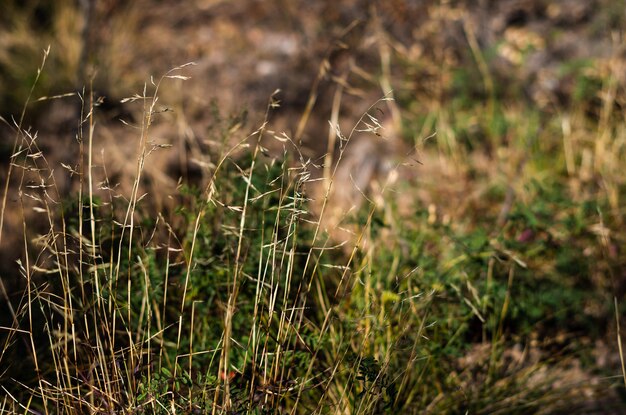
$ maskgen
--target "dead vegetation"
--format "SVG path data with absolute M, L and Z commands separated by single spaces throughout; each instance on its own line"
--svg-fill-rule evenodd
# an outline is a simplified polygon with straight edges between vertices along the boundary
M 608 0 L 419 2 L 198 0 L 184 3 L 142 0 L 135 2 L 62 0 L 49 5 L 39 1 L 9 2 L 0 35 L 0 80 L 15 87 L 2 94 L 2 224 L 0 228 L 0 397 L 0 412 L 77 413 L 619 413 L 624 409 L 619 327 L 624 289 L 624 136 L 624 11 Z

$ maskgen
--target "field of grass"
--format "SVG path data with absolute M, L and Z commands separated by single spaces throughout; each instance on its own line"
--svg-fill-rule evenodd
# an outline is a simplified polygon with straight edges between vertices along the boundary
M 566 61 L 559 68 L 561 79 L 574 84 L 567 99 L 531 98 L 497 74 L 495 51 L 481 49 L 467 26 L 466 64 L 433 66 L 396 42 L 392 30 L 385 31 L 390 49 L 373 48 L 375 79 L 383 92 L 361 96 L 358 114 L 349 120 L 340 120 L 352 78 L 337 79 L 330 111 L 322 129 L 335 142 L 322 157 L 311 157 L 299 137 L 314 134 L 315 108 L 305 105 L 294 133 L 277 130 L 273 123 L 289 90 L 271 95 L 255 126 L 218 101 L 181 104 L 172 91 L 189 91 L 191 62 L 146 79 L 142 89 L 120 91 L 130 98 L 118 99 L 134 115 L 111 121 L 96 77 L 73 89 L 86 57 L 77 51 L 72 2 L 64 1 L 52 10 L 11 6 L 14 18 L 49 13 L 48 30 L 64 41 L 28 59 L 13 47 L 42 42 L 17 23 L 5 34 L 12 47 L 0 46 L 0 80 L 16 84 L 2 93 L 0 247 L 3 251 L 0 279 L 0 414 L 397 414 L 620 414 L 626 410 L 626 381 L 620 332 L 626 308 L 626 203 L 626 126 L 621 54 L 602 61 Z M 179 154 L 180 147 L 160 139 L 168 125 L 177 127 L 200 112 L 210 119 L 201 143 L 191 147 L 170 188 L 159 183 L 159 173 L 173 174 L 160 162 L 160 154 Z M 361 186 L 356 167 L 342 180 L 342 168 L 356 156 L 350 151 L 364 141 L 376 148 L 394 147 L 394 156 Z M 76 116 L 53 127 L 48 123 L 57 101 L 70 102 Z M 124 174 L 107 170 L 116 144 L 126 153 Z M 356 191 L 358 204 L 337 214 L 337 197 Z M 310 78 L 309 103 L 322 83 Z M 102 152 L 99 140 L 108 134 L 113 137 Z M 111 89 L 137 86 L 127 79 Z M 330 65 L 330 52 L 314 68 Z M 434 69 L 440 78 L 428 83 Z

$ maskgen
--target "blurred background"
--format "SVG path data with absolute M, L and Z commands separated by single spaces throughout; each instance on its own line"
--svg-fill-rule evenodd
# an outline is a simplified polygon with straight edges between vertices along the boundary
M 167 82 L 159 90 L 163 108 L 174 110 L 160 116 L 166 120 L 154 133 L 163 143 L 174 144 L 178 151 L 153 156 L 151 178 L 171 188 L 182 174 L 202 177 L 203 150 L 191 155 L 215 138 L 218 122 L 242 125 L 247 133 L 260 125 L 273 91 L 280 107 L 271 111 L 269 129 L 279 135 L 283 132 L 303 147 L 299 150 L 321 167 L 328 150 L 340 146 L 328 124 L 338 124 L 346 135 L 370 106 L 375 106 L 387 139 L 358 138 L 345 155 L 354 176 L 363 176 L 353 183 L 345 171 L 342 187 L 369 182 L 419 149 L 435 158 L 417 169 L 403 169 L 403 178 L 437 182 L 437 192 L 423 191 L 429 183 L 414 186 L 423 204 L 434 204 L 445 217 L 458 218 L 478 195 L 476 169 L 507 182 L 525 170 L 530 148 L 538 149 L 552 161 L 561 156 L 560 167 L 579 191 L 599 173 L 613 212 L 618 212 L 621 177 L 610 176 L 618 161 L 614 150 L 623 146 L 608 137 L 611 121 L 622 112 L 624 83 L 623 2 L 610 0 L 396 1 L 235 1 L 187 1 L 181 4 L 167 1 L 35 1 L 5 2 L 0 50 L 0 112 L 6 120 L 19 115 L 41 64 L 42 51 L 50 44 L 50 54 L 33 94 L 34 99 L 92 89 L 98 106 L 97 147 L 107 149 L 112 178 L 124 182 L 130 175 L 123 172 L 133 154 L 123 146 L 134 145 L 120 119 L 133 124 L 142 118 L 143 106 L 120 100 L 142 92 L 146 83 L 185 63 L 195 62 L 183 72 L 189 81 Z M 77 156 L 71 151 L 81 104 L 77 96 L 31 103 L 24 122 L 39 131 L 39 144 L 50 157 L 68 163 Z M 12 149 L 12 140 L 4 140 L 0 153 L 6 163 Z M 266 146 L 276 154 L 285 146 L 269 139 Z M 336 201 L 343 209 L 360 197 L 352 191 L 349 201 Z M 437 203 L 449 199 L 451 191 L 460 203 Z M 425 145 L 432 133 L 437 138 Z

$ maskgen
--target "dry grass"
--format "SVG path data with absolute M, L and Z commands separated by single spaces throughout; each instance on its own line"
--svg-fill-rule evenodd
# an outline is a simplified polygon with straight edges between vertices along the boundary
M 252 128 L 219 101 L 214 106 L 188 77 L 207 69 L 206 63 L 180 65 L 147 82 L 140 92 L 113 106 L 124 122 L 114 121 L 98 91 L 131 67 L 134 60 L 117 49 L 135 34 L 113 19 L 101 29 L 115 31 L 110 44 L 85 47 L 72 3 L 60 2 L 53 26 L 65 48 L 46 50 L 43 63 L 21 97 L 21 116 L 3 121 L 13 142 L 6 160 L 0 226 L 3 255 L 19 260 L 3 267 L 0 288 L 0 413 L 340 413 L 622 413 L 624 376 L 620 323 L 623 308 L 624 176 L 626 125 L 620 114 L 624 89 L 619 53 L 611 56 L 599 70 L 575 75 L 597 87 L 578 100 L 538 108 L 502 88 L 501 74 L 479 41 L 480 30 L 470 21 L 454 26 L 460 10 L 443 5 L 432 8 L 429 21 L 413 34 L 422 40 L 432 38 L 436 28 L 447 30 L 440 49 L 419 51 L 400 41 L 403 15 L 396 16 L 399 27 L 388 29 L 384 7 L 369 9 L 367 22 L 345 25 L 332 46 L 319 55 L 302 108 L 287 101 L 287 112 L 280 111 L 282 92 L 274 94 Z M 38 98 L 41 84 L 45 95 L 57 94 L 49 80 L 86 76 L 97 61 L 110 63 L 109 81 L 99 77 L 75 94 Z M 444 46 L 460 29 L 473 65 L 461 74 Z M 69 133 L 45 122 L 59 102 L 68 104 Z M 432 99 L 416 99 L 414 74 L 439 76 L 421 92 Z M 5 41 L 41 43 L 17 23 Z M 112 95 L 124 93 L 149 65 L 145 58 Z M 340 58 L 351 46 L 377 63 L 364 69 L 356 57 Z M 261 30 L 223 54 L 236 54 L 265 35 Z M 129 26 L 143 16 L 141 8 L 129 6 Z M 144 11 L 153 21 L 163 17 L 167 7 Z M 222 24 L 227 32 L 236 26 L 236 13 Z M 30 117 L 44 121 L 40 131 L 28 127 Z M 225 102 L 232 102 L 236 87 L 223 93 Z M 181 11 L 184 23 L 192 24 L 195 17 Z M 220 1 L 201 10 L 222 10 Z M 432 63 L 441 51 L 443 66 Z M 61 136 L 64 146 L 49 144 Z M 153 44 L 142 53 L 157 53 Z M 107 15 L 107 5 L 94 16 Z

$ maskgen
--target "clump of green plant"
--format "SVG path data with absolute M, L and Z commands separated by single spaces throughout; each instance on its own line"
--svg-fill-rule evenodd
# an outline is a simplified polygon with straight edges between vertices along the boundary
M 437 158 L 451 163 L 458 176 L 470 189 L 463 194 L 445 193 L 445 183 L 437 182 L 430 205 L 423 203 L 408 180 L 381 191 L 382 203 L 370 200 L 345 218 L 355 235 L 342 246 L 321 230 L 321 218 L 311 215 L 306 186 L 310 184 L 309 165 L 288 136 L 275 137 L 262 126 L 239 141 L 231 133 L 237 121 L 211 132 L 219 143 L 200 181 L 180 183 L 174 209 L 154 213 L 140 190 L 150 154 L 158 149 L 149 141 L 152 126 L 161 116 L 157 104 L 161 83 L 185 79 L 183 64 L 128 100 L 143 107 L 133 188 L 116 190 L 114 182 L 94 183 L 92 161 L 95 103 L 88 93 L 79 95 L 84 107 L 77 123 L 80 160 L 64 169 L 77 181 L 76 193 L 68 199 L 55 186 L 53 169 L 38 146 L 36 135 L 18 123 L 10 175 L 24 177 L 15 189 L 26 237 L 36 234 L 28 209 L 44 215 L 46 228 L 35 244 L 25 244 L 26 253 L 19 265 L 23 291 L 5 296 L 10 313 L 2 328 L 0 385 L 5 393 L 1 408 L 42 413 L 329 413 L 553 413 L 582 407 L 607 395 L 609 408 L 621 406 L 608 383 L 584 372 L 583 362 L 592 361 L 589 345 L 602 338 L 612 320 L 608 289 L 624 260 L 619 250 L 623 180 L 616 171 L 624 150 L 605 137 L 611 127 L 604 125 L 594 146 L 570 133 L 567 118 L 556 120 L 528 109 L 504 108 L 493 98 L 493 111 L 477 111 L 465 97 L 460 104 L 421 119 L 422 129 L 438 128 Z M 370 110 L 353 129 L 376 134 L 376 111 Z M 275 138 L 289 146 L 284 154 L 267 155 L 263 144 Z M 339 134 L 339 163 L 353 136 Z M 392 190 L 412 201 L 402 214 Z M 333 164 L 323 171 L 332 180 Z M 278 104 L 272 96 L 267 113 Z

